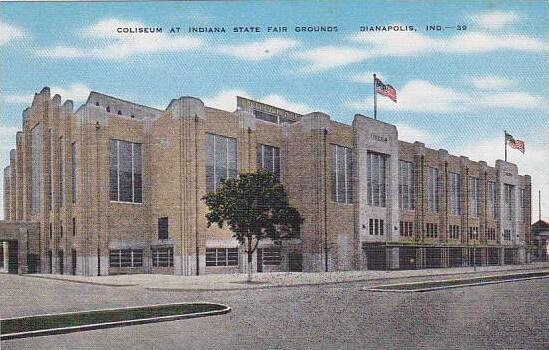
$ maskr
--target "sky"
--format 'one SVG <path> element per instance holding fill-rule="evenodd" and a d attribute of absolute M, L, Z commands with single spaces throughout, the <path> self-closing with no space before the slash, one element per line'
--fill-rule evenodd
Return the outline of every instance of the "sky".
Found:
<path fill-rule="evenodd" d="M 435 149 L 443 148 L 454 154 L 487 161 L 490 165 L 504 157 L 504 130 L 526 143 L 526 153 L 508 149 L 508 161 L 518 164 L 520 174 L 532 175 L 532 220 L 538 219 L 538 190 L 542 191 L 543 218 L 549 219 L 549 164 L 548 33 L 549 4 L 544 0 L 536 1 L 415 2 L 403 1 L 338 1 L 156 2 L 118 3 L 0 2 L 0 167 L 9 165 L 9 150 L 15 146 L 15 132 L 21 128 L 21 111 L 31 104 L 34 93 L 46 85 L 65 99 L 73 99 L 77 108 L 93 90 L 164 110 L 172 98 L 188 95 L 200 98 L 209 106 L 230 110 L 236 109 L 236 94 L 301 113 L 323 111 L 334 120 L 350 124 L 355 113 L 373 116 L 373 72 L 397 90 L 397 104 L 382 96 L 378 96 L 378 119 L 397 125 L 400 139 L 412 142 L 418 140 Z M 162 33 L 118 33 L 118 28 L 162 28 Z M 189 27 L 225 27 L 226 33 L 189 33 Z M 405 30 L 361 31 L 362 26 L 397 27 Z M 233 27 L 259 27 L 260 32 L 233 32 Z M 324 27 L 327 31 L 296 31 L 296 27 Z M 269 31 L 269 27 L 286 27 L 288 31 Z M 443 30 L 425 30 L 428 25 L 441 26 Z M 180 28 L 178 33 L 169 33 L 175 27 Z"/>

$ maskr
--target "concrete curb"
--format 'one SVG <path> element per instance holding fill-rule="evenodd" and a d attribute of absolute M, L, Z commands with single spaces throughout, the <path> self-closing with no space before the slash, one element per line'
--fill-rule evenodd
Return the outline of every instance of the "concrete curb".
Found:
<path fill-rule="evenodd" d="M 90 281 L 74 280 L 48 276 L 27 274 L 22 276 L 55 280 L 65 282 L 69 282 L 110 287 L 141 287 L 146 290 L 162 292 L 204 292 L 211 291 L 215 292 L 222 291 L 232 291 L 268 289 L 277 288 L 285 288 L 326 285 L 330 285 L 367 282 L 396 279 L 408 279 L 425 277 L 429 277 L 463 275 L 469 275 L 485 273 L 498 273 L 515 272 L 539 270 L 547 269 L 547 266 L 533 266 L 527 265 L 522 268 L 516 269 L 512 269 L 485 271 L 476 271 L 454 272 L 450 271 L 433 274 L 417 274 L 406 276 L 391 276 L 391 271 L 386 271 L 387 276 L 381 276 L 338 281 L 307 282 L 291 284 L 271 284 L 267 281 L 261 283 L 268 284 L 237 288 L 206 288 L 202 287 L 188 288 L 154 287 L 148 287 L 141 284 L 121 284 L 105 283 Z M 223 283 L 235 283 L 235 281 L 229 282 L 220 282 Z M 416 270 L 419 271 L 429 271 L 427 270 Z"/>
<path fill-rule="evenodd" d="M 453 285 L 434 287 L 411 289 L 406 290 L 404 289 L 392 289 L 380 288 L 383 287 L 389 287 L 393 285 L 386 285 L 370 287 L 371 288 L 366 287 L 361 290 L 365 291 L 382 292 L 400 293 L 404 293 L 425 292 L 432 291 L 466 287 L 475 286 L 480 286 L 494 284 L 532 280 L 540 279 L 549 278 L 549 275 L 545 276 L 527 277 L 520 277 L 512 279 L 495 281 L 475 282 L 464 284 Z M 450 282 L 456 282 L 461 280 L 457 279 L 455 280 L 441 280 L 423 281 L 415 283 L 410 283 L 394 284 L 394 286 L 399 285 L 411 285 L 423 283 Z M 490 275 L 485 277 L 491 277 Z"/>
<path fill-rule="evenodd" d="M 55 277 L 41 276 L 30 274 L 22 274 L 21 276 L 25 277 L 38 278 L 58 281 L 85 284 L 95 285 L 99 286 L 116 287 L 130 287 L 139 286 L 139 284 L 114 284 L 102 283 L 90 281 L 86 281 L 67 279 Z"/>
<path fill-rule="evenodd" d="M 256 287 L 252 286 L 243 288 L 176 288 L 154 287 L 143 287 L 147 290 L 163 292 L 201 292 L 212 291 L 216 292 L 223 291 L 259 290 L 263 289 L 284 288 L 294 288 L 308 286 L 333 285 L 341 284 L 358 283 L 397 279 L 408 279 L 426 277 L 433 276 L 431 277 L 443 276 L 466 275 L 473 274 L 507 272 L 541 270 L 547 269 L 543 267 L 541 268 L 531 268 L 507 270 L 485 271 L 456 272 L 450 273 L 427 275 L 395 276 L 388 276 L 342 281 L 313 282 L 311 283 L 302 283 L 283 285 L 266 285 L 262 286 L 260 285 Z"/>
<path fill-rule="evenodd" d="M 122 321 L 108 322 L 68 327 L 56 328 L 16 333 L 0 334 L 0 340 L 5 340 L 18 339 L 30 337 L 44 336 L 70 333 L 93 330 L 128 326 L 177 320 L 218 315 L 229 313 L 232 309 L 228 306 L 223 304 L 207 302 L 194 302 L 192 303 L 182 303 L 160 304 L 121 308 L 116 308 L 92 310 L 52 314 L 46 314 L 26 316 L 10 318 L 9 320 L 33 317 L 76 314 L 84 312 L 120 310 L 129 310 L 138 308 L 159 306 L 163 306 L 187 304 L 206 304 L 222 306 L 223 310 L 217 310 L 175 315 L 164 316 Z M 9 319 L 0 319 L 0 323 L 4 321 Z"/>

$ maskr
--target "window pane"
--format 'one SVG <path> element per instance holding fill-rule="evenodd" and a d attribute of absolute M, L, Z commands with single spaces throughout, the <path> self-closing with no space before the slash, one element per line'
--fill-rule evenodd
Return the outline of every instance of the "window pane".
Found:
<path fill-rule="evenodd" d="M 353 175 L 352 169 L 353 165 L 352 156 L 352 149 L 348 148 L 346 148 L 346 181 L 347 199 L 347 203 L 352 203 L 353 201 L 353 178 L 352 173 Z"/>
<path fill-rule="evenodd" d="M 132 143 L 123 141 L 118 141 L 119 145 L 119 187 L 120 195 L 119 200 L 126 202 L 131 202 L 133 197 L 132 190 Z"/>
<path fill-rule="evenodd" d="M 207 192 L 215 192 L 215 184 L 214 186 L 215 180 L 214 172 L 215 160 L 215 136 L 211 134 L 207 134 L 207 140 L 206 138 L 207 146 L 207 150 L 206 173 L 206 182 Z"/>
<path fill-rule="evenodd" d="M 228 176 L 232 178 L 237 177 L 238 173 L 237 168 L 237 144 L 236 139 L 232 138 L 226 138 L 227 142 L 227 148 L 228 152 L 227 157 L 228 166 L 227 164 L 228 170 Z"/>
<path fill-rule="evenodd" d="M 133 202 L 142 203 L 142 155 L 141 144 L 135 143 L 133 145 L 133 169 L 134 173 L 133 180 L 134 197 Z"/>
<path fill-rule="evenodd" d="M 117 201 L 118 199 L 118 140 L 110 140 L 109 144 L 110 160 L 110 200 Z"/>
<path fill-rule="evenodd" d="M 40 123 L 32 129 L 32 137 L 31 141 L 32 153 L 32 213 L 37 216 L 40 212 L 40 194 L 41 162 L 41 131 L 42 127 Z"/>
<path fill-rule="evenodd" d="M 227 178 L 227 143 L 226 138 L 220 137 L 216 135 L 215 138 L 215 190 L 223 180 Z"/>

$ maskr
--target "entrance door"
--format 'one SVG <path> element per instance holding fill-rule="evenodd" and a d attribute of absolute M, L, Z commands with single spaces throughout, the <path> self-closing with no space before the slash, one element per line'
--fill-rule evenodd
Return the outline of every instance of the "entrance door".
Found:
<path fill-rule="evenodd" d="M 60 274 L 64 274 L 64 255 L 63 251 L 58 251 L 58 263 L 59 265 L 58 270 Z"/>
<path fill-rule="evenodd" d="M 263 272 L 263 250 L 262 248 L 258 248 L 257 251 L 257 272 Z"/>
<path fill-rule="evenodd" d="M 302 270 L 302 254 L 299 252 L 290 252 L 288 256 L 289 264 L 289 271 L 292 272 L 301 272 Z"/>
<path fill-rule="evenodd" d="M 77 253 L 75 249 L 72 249 L 71 255 L 72 269 L 72 275 L 76 275 L 77 259 Z"/>
<path fill-rule="evenodd" d="M 8 272 L 13 274 L 17 274 L 18 272 L 18 241 L 8 241 Z"/>

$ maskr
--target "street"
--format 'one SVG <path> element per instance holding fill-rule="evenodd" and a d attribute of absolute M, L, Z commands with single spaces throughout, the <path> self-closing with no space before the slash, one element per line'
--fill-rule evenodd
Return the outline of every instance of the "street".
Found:
<path fill-rule="evenodd" d="M 237 349 L 545 349 L 549 340 L 547 295 L 549 291 L 547 279 L 543 279 L 445 290 L 422 293 L 391 293 L 361 291 L 362 287 L 380 283 L 367 282 L 285 288 L 205 292 L 178 291 L 174 292 L 149 291 L 139 287 L 112 287 L 0 274 L 1 318 L 34 314 L 172 302 L 205 301 L 224 303 L 233 308 L 232 312 L 226 315 L 68 334 L 6 341 L 2 342 L 1 349 Z"/>

